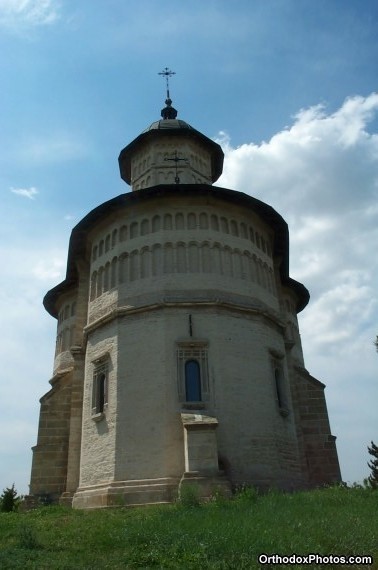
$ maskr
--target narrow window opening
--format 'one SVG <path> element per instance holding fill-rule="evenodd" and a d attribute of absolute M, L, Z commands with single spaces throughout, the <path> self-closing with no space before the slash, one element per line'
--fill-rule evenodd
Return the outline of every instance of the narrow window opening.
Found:
<path fill-rule="evenodd" d="M 100 416 L 100 420 L 103 415 L 108 402 L 108 367 L 107 363 L 102 363 L 95 367 L 93 375 L 92 409 L 92 416 Z M 93 418 L 97 421 L 98 418 Z"/>
<path fill-rule="evenodd" d="M 97 398 L 96 413 L 102 413 L 104 410 L 105 400 L 106 378 L 105 374 L 103 373 L 99 376 L 97 384 L 97 392 L 98 390 Z"/>
<path fill-rule="evenodd" d="M 201 395 L 201 383 L 200 366 L 197 360 L 188 360 L 185 364 L 185 382 L 186 402 L 199 402 L 202 400 Z"/>
<path fill-rule="evenodd" d="M 281 366 L 277 365 L 274 368 L 274 377 L 276 397 L 278 407 L 280 414 L 284 417 L 288 416 L 289 412 L 286 394 L 284 383 L 284 379 L 283 372 Z"/>
<path fill-rule="evenodd" d="M 191 315 L 189 315 L 189 333 L 191 336 L 191 341 L 182 342 L 178 343 L 177 352 L 177 365 L 178 397 L 184 409 L 201 409 L 205 408 L 206 404 L 210 399 L 209 386 L 208 363 L 208 350 L 207 343 L 203 341 L 194 341 L 192 335 L 195 332 L 191 326 Z"/>
<path fill-rule="evenodd" d="M 279 368 L 275 368 L 274 375 L 275 373 L 275 381 L 276 395 L 278 403 L 279 408 L 285 407 L 282 405 L 284 404 L 282 390 L 282 385 L 280 369 Z"/>

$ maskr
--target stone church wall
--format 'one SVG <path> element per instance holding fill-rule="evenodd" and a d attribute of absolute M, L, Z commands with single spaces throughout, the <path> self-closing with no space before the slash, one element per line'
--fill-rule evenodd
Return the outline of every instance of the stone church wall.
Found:
<path fill-rule="evenodd" d="M 331 433 L 326 403 L 324 393 L 324 384 L 312 377 L 305 369 L 297 367 L 293 387 L 296 408 L 298 416 L 299 437 L 302 447 L 308 475 L 308 483 L 310 487 L 338 482 L 341 478 L 335 443 L 336 439 Z"/>
<path fill-rule="evenodd" d="M 42 398 L 38 443 L 34 451 L 32 492 L 63 493 L 68 503 L 74 494 L 74 505 L 83 508 L 110 505 L 112 493 L 128 494 L 127 501 L 144 502 L 157 497 L 169 500 L 185 473 L 185 466 L 202 463 L 195 453 L 211 458 L 235 485 L 247 483 L 266 488 L 277 486 L 285 489 L 302 488 L 337 479 L 337 455 L 330 431 L 322 384 L 305 372 L 297 318 L 298 286 L 287 280 L 282 284 L 281 255 L 273 256 L 273 251 L 281 250 L 271 226 L 253 212 L 235 203 L 224 203 L 210 194 L 197 196 L 181 193 L 136 202 L 119 209 L 92 226 L 80 247 L 81 259 L 76 259 L 77 283 L 69 286 L 57 301 L 58 323 L 53 389 Z M 198 402 L 186 402 L 184 378 L 185 363 L 193 358 L 200 364 L 201 398 Z M 199 423 L 202 437 L 192 438 L 196 428 L 190 416 L 205 416 Z M 189 441 L 199 449 L 185 449 Z"/>
<path fill-rule="evenodd" d="M 53 386 L 51 390 L 41 398 L 41 405 L 37 444 L 33 449 L 33 458 L 30 494 L 47 501 L 57 500 L 66 489 L 67 465 L 71 404 L 72 369 L 55 377 L 52 382 Z"/>

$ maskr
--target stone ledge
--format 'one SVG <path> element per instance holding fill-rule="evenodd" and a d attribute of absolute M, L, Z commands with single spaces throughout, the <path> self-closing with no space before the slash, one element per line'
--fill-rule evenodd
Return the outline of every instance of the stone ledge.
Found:
<path fill-rule="evenodd" d="M 100 485 L 79 488 L 73 496 L 72 504 L 73 508 L 84 509 L 103 508 L 129 506 L 140 506 L 148 504 L 156 504 L 173 502 L 177 495 L 179 480 L 178 478 L 160 478 L 156 479 L 120 481 L 107 483 Z"/>

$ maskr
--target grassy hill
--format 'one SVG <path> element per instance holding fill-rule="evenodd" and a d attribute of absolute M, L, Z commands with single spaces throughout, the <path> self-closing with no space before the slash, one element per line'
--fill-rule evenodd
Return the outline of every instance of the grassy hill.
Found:
<path fill-rule="evenodd" d="M 378 492 L 362 489 L 330 488 L 321 490 L 289 494 L 274 492 L 259 496 L 254 490 L 246 490 L 231 500 L 218 499 L 200 506 L 190 496 L 181 504 L 126 509 L 122 508 L 90 511 L 76 511 L 54 506 L 44 507 L 28 512 L 0 513 L 0 569 L 66 569 L 119 569 L 150 568 L 194 570 L 219 569 L 290 568 L 286 566 L 258 563 L 259 554 L 289 556 L 295 553 L 301 556 L 312 554 L 331 556 L 371 555 L 374 559 L 373 565 L 356 564 L 339 566 L 334 562 L 329 565 L 317 563 L 290 566 L 294 568 L 378 568 Z"/>

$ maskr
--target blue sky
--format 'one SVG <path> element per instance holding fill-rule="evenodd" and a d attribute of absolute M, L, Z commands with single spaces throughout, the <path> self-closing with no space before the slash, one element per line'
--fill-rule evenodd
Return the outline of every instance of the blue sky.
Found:
<path fill-rule="evenodd" d="M 3 279 L 0 291 L 0 312 L 2 316 L 0 398 L 2 402 L 0 456 L 0 490 L 14 482 L 21 492 L 27 492 L 31 461 L 30 447 L 36 443 L 40 396 L 48 390 L 52 369 L 56 324 L 40 304 L 46 291 L 64 278 L 68 242 L 71 229 L 94 206 L 129 189 L 119 177 L 117 158 L 120 150 L 158 117 L 165 99 L 165 85 L 158 73 L 167 65 L 176 72 L 171 83 L 171 95 L 180 117 L 205 134 L 221 142 L 227 156 L 220 185 L 243 191 L 271 204 L 289 223 L 291 239 L 291 275 L 309 288 L 312 300 L 299 319 L 307 370 L 325 383 L 332 430 L 337 439 L 343 478 L 352 482 L 367 476 L 367 444 L 378 441 L 378 357 L 372 343 L 378 331 L 377 255 L 378 227 L 378 98 L 377 91 L 378 7 L 376 1 L 342 0 L 214 0 L 185 2 L 100 0 L 0 0 L 0 118 L 0 187 L 3 217 L 0 232 L 0 255 Z"/>

